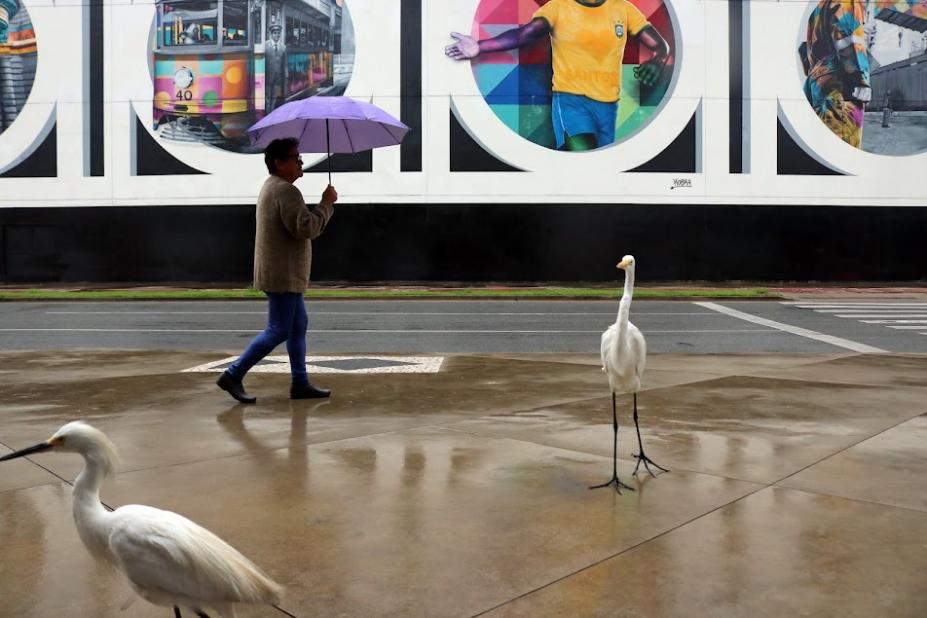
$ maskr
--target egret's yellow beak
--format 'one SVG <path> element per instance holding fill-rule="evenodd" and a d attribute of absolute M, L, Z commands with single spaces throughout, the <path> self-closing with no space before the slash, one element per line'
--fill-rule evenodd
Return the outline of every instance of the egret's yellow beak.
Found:
<path fill-rule="evenodd" d="M 630 265 L 630 261 L 628 260 L 623 260 L 616 265 L 617 269 L 622 269 L 622 270 L 626 268 Z"/>
<path fill-rule="evenodd" d="M 0 461 L 11 460 L 53 448 L 53 441 L 49 440 L 38 444 L 9 454 L 4 456 L 0 457 Z"/>

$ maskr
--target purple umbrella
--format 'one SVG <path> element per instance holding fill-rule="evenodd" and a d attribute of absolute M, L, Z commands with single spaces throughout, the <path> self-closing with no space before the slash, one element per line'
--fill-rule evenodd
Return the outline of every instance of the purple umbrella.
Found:
<path fill-rule="evenodd" d="M 409 129 L 406 125 L 375 105 L 344 97 L 315 96 L 288 103 L 278 108 L 247 130 L 252 144 L 264 148 L 274 139 L 293 137 L 299 139 L 299 152 L 324 153 L 329 154 L 329 185 L 331 181 L 331 153 L 355 153 L 379 147 L 399 144 Z"/>

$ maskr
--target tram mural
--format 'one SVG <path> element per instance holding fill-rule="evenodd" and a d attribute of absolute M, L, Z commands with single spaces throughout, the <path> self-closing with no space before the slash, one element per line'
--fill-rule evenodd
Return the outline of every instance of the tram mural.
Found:
<path fill-rule="evenodd" d="M 284 103 L 312 96 L 342 95 L 350 79 L 354 55 L 354 39 L 350 16 L 343 0 L 156 0 L 157 20 L 153 45 L 154 87 L 153 117 L 154 129 L 162 139 L 200 142 L 239 152 L 250 152 L 245 131 L 255 122 Z"/>

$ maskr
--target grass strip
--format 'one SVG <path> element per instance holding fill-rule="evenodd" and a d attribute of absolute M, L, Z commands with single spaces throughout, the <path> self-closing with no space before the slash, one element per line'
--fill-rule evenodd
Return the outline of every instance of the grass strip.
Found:
<path fill-rule="evenodd" d="M 462 299 L 468 298 L 489 299 L 614 299 L 620 297 L 622 288 L 584 288 L 572 287 L 478 288 L 313 288 L 306 292 L 305 297 L 311 299 Z M 127 289 L 81 290 L 19 289 L 15 290 L 0 290 L 0 301 L 147 300 L 244 300 L 265 298 L 263 293 L 253 289 L 196 289 L 162 290 Z M 780 298 L 766 288 L 644 288 L 635 289 L 635 299 L 716 298 L 751 299 Z"/>

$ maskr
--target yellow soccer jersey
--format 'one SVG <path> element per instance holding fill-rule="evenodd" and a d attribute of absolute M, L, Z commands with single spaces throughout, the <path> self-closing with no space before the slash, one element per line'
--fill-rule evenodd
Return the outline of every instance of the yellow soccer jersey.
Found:
<path fill-rule="evenodd" d="M 625 46 L 629 34 L 636 35 L 649 24 L 643 14 L 627 0 L 607 0 L 600 6 L 590 7 L 579 4 L 576 0 L 551 0 L 534 14 L 534 18 L 544 18 L 551 27 L 553 74 L 553 91 L 583 95 L 601 102 L 613 102 L 619 99 L 621 85 L 621 69 Z"/>

